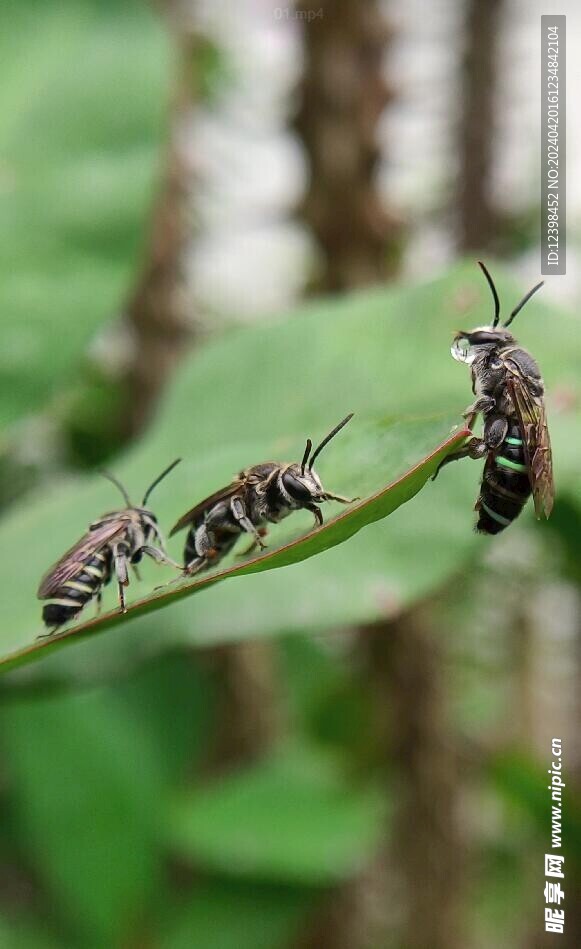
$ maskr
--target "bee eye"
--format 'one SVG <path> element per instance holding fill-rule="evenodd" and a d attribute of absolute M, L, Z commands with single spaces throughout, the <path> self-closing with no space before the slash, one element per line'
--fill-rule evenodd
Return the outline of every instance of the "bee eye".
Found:
<path fill-rule="evenodd" d="M 499 337 L 492 332 L 486 332 L 478 331 L 471 334 L 468 338 L 470 345 L 479 345 L 495 343 L 499 341 Z"/>
<path fill-rule="evenodd" d="M 312 497 L 311 492 L 307 486 L 296 478 L 289 472 L 285 472 L 282 479 L 284 487 L 290 496 L 292 498 L 297 501 L 304 502 L 310 501 Z"/>

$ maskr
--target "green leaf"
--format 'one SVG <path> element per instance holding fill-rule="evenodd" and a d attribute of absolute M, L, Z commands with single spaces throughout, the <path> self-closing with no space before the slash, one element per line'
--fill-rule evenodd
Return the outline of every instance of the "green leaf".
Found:
<path fill-rule="evenodd" d="M 270 325 L 254 326 L 212 341 L 184 362 L 149 433 L 127 458 L 112 466 L 135 495 L 170 460 L 182 454 L 184 462 L 153 497 L 154 507 L 166 529 L 191 505 L 226 482 L 243 466 L 269 458 L 299 458 L 307 435 L 319 437 L 351 409 L 356 417 L 321 457 L 320 472 L 325 483 L 338 492 L 368 497 L 399 477 L 446 439 L 471 397 L 469 371 L 449 358 L 449 343 L 457 326 L 483 324 L 490 316 L 490 293 L 472 261 L 427 284 L 376 290 L 307 306 Z M 468 460 L 446 468 L 437 480 L 390 516 L 389 522 L 372 524 L 349 540 L 287 569 L 241 576 L 233 571 L 227 584 L 204 580 L 205 596 L 188 596 L 166 609 L 124 621 L 123 636 L 68 636 L 78 647 L 57 652 L 53 645 L 34 654 L 47 658 L 24 676 L 92 678 L 176 645 L 197 645 L 300 631 L 309 633 L 378 620 L 435 591 L 497 542 L 473 533 L 473 507 L 483 466 Z M 41 630 L 39 605 L 34 598 L 40 575 L 85 530 L 87 523 L 114 503 L 111 486 L 88 479 L 60 483 L 13 509 L 0 528 L 0 545 L 9 555 L 0 576 L 3 605 L 1 654 L 27 647 Z M 520 317 L 522 343 L 538 355 L 546 381 L 558 495 L 568 486 L 577 493 L 581 394 L 578 371 L 581 360 L 581 340 L 575 318 L 544 306 L 538 293 Z M 271 531 L 271 549 L 293 541 L 311 528 L 311 518 L 297 513 Z M 530 503 L 510 532 L 547 531 L 547 525 L 535 522 Z M 172 573 L 148 564 L 143 569 L 145 591 L 172 578 Z M 491 263 L 503 302 L 520 299 L 522 289 L 509 284 Z M 182 534 L 169 544 L 172 555 L 181 557 Z M 109 588 L 106 605 L 115 608 L 115 591 Z M 137 596 L 139 587 L 131 585 L 130 600 Z"/>
<path fill-rule="evenodd" d="M 442 459 L 464 441 L 467 431 L 462 429 L 393 483 L 370 494 L 330 520 L 320 528 L 309 531 L 257 557 L 165 588 L 131 604 L 124 615 L 118 609 L 96 618 L 87 620 L 60 634 L 39 640 L 0 661 L 0 670 L 5 671 L 24 665 L 80 640 L 117 626 L 123 625 L 144 614 L 160 610 L 168 605 L 205 589 L 228 578 L 261 572 L 298 563 L 323 552 L 347 540 L 363 528 L 386 517 L 416 494 L 434 473 Z M 362 424 L 358 433 L 349 440 L 349 457 L 360 462 L 363 483 L 378 480 L 381 476 L 381 468 L 366 478 L 363 463 L 366 455 L 377 459 L 388 450 L 393 434 L 393 427 L 379 424 Z M 356 470 L 342 482 L 355 490 Z M 414 425 L 410 422 L 409 428 L 413 433 Z"/>
<path fill-rule="evenodd" d="M 374 852 L 385 821 L 384 805 L 377 789 L 366 787 L 352 788 L 323 757 L 302 753 L 287 754 L 240 773 L 221 779 L 202 789 L 186 793 L 176 805 L 170 820 L 169 841 L 176 853 L 200 866 L 232 877 L 316 886 L 333 885 L 358 873 Z"/>

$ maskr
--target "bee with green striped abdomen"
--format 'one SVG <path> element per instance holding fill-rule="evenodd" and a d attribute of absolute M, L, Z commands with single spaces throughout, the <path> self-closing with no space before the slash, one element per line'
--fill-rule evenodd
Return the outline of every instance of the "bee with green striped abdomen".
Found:
<path fill-rule="evenodd" d="M 463 413 L 470 429 L 481 412 L 484 421 L 483 436 L 471 438 L 461 450 L 448 456 L 442 464 L 465 457 L 486 458 L 480 494 L 476 504 L 478 515 L 476 531 L 488 534 L 497 534 L 506 528 L 520 513 L 532 492 L 537 517 L 549 517 L 554 502 L 554 488 L 551 449 L 544 403 L 544 384 L 537 364 L 529 353 L 521 347 L 507 328 L 529 299 L 543 284 L 537 284 L 516 306 L 505 323 L 499 327 L 500 304 L 496 288 L 485 266 L 479 262 L 493 295 L 495 310 L 492 326 L 478 327 L 471 331 L 457 331 L 451 350 L 454 359 L 470 364 L 475 401 Z"/>

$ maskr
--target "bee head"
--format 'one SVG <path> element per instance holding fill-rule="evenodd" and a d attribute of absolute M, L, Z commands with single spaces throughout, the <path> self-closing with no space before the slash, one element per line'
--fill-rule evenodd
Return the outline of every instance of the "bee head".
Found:
<path fill-rule="evenodd" d="M 469 364 L 473 362 L 478 349 L 491 349 L 508 345 L 514 343 L 515 339 L 509 331 L 501 327 L 497 328 L 490 326 L 482 326 L 469 331 L 459 330 L 454 338 L 451 350 L 451 354 L 455 360 Z"/>
<path fill-rule="evenodd" d="M 320 498 L 323 492 L 322 484 L 319 477 L 316 472 L 310 469 L 305 471 L 300 464 L 292 464 L 287 467 L 282 474 L 282 483 L 285 490 L 291 499 L 300 504 L 307 504 Z"/>
<path fill-rule="evenodd" d="M 515 338 L 507 328 L 531 297 L 544 284 L 541 282 L 531 289 L 512 311 L 505 323 L 499 326 L 500 314 L 500 302 L 495 285 L 485 265 L 479 261 L 480 266 L 489 285 L 494 300 L 494 314 L 492 324 L 488 326 L 477 327 L 471 331 L 459 330 L 454 338 L 451 353 L 454 359 L 469 364 L 473 362 L 479 348 L 490 349 L 510 345 L 515 342 Z"/>
<path fill-rule="evenodd" d="M 353 413 L 350 413 L 323 439 L 312 454 L 312 439 L 307 439 L 304 455 L 301 463 L 289 465 L 282 474 L 282 480 L 283 486 L 290 498 L 300 504 L 306 504 L 312 501 L 324 500 L 324 491 L 320 478 L 313 468 L 314 462 L 321 452 L 331 440 L 353 417 Z"/>

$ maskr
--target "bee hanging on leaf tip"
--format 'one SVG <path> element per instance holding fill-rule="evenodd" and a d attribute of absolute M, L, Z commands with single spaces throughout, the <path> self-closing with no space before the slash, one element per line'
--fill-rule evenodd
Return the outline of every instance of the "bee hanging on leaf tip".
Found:
<path fill-rule="evenodd" d="M 145 493 L 141 507 L 133 506 L 123 485 L 112 475 L 102 472 L 121 492 L 126 504 L 126 508 L 106 514 L 91 524 L 88 531 L 46 574 L 40 584 L 37 595 L 40 600 L 50 600 L 43 608 L 42 614 L 44 622 L 52 634 L 61 626 L 76 618 L 87 603 L 96 596 L 99 607 L 104 586 L 115 576 L 118 586 L 120 610 L 126 612 L 125 589 L 129 583 L 129 565 L 135 568 L 144 554 L 160 563 L 169 565 L 181 570 L 181 566 L 168 557 L 156 516 L 145 507 L 153 489 L 174 469 L 181 459 L 177 459 L 156 478 Z"/>
<path fill-rule="evenodd" d="M 185 571 L 191 575 L 218 564 L 230 551 L 243 533 L 249 534 L 253 541 L 246 554 L 257 548 L 264 549 L 265 523 L 277 523 L 294 511 L 304 509 L 311 511 L 318 527 L 324 523 L 319 503 L 333 500 L 346 505 L 354 500 L 325 491 L 313 464 L 323 450 L 352 417 L 352 412 L 338 424 L 321 442 L 312 453 L 312 441 L 308 438 L 301 463 L 283 463 L 270 461 L 244 469 L 230 484 L 201 501 L 179 519 L 170 532 L 170 536 L 189 526 L 184 552 Z"/>
<path fill-rule="evenodd" d="M 439 467 L 464 457 L 486 458 L 480 493 L 475 508 L 478 513 L 476 532 L 496 534 L 505 529 L 520 513 L 532 492 L 537 517 L 550 516 L 554 500 L 554 487 L 551 448 L 544 402 L 544 385 L 537 362 L 517 341 L 508 328 L 525 305 L 544 283 L 536 284 L 514 308 L 505 323 L 500 325 L 500 302 L 495 285 L 485 265 L 478 263 L 488 283 L 494 302 L 494 315 L 492 325 L 457 331 L 451 350 L 453 358 L 470 366 L 473 392 L 477 399 L 462 414 L 471 429 L 479 413 L 483 415 L 483 437 L 472 437 L 462 449 L 447 456 Z"/>

